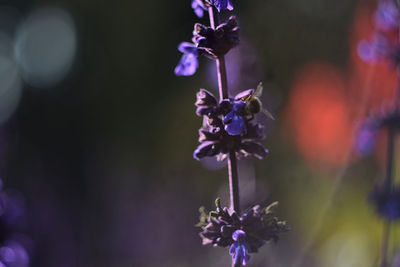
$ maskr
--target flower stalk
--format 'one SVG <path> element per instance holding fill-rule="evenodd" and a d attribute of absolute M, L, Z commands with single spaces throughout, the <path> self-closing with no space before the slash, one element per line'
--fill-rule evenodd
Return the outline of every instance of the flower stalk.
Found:
<path fill-rule="evenodd" d="M 228 166 L 229 187 L 230 193 L 230 209 L 240 214 L 239 185 L 239 181 L 236 154 L 234 150 L 230 149 L 229 153 Z M 219 93 L 220 101 L 228 98 L 228 89 L 226 68 L 224 56 L 222 55 L 217 58 L 216 61 L 217 72 Z M 216 27 L 216 25 L 219 25 L 219 15 L 214 6 L 209 7 L 209 13 L 210 25 L 214 30 Z M 235 264 L 234 260 L 232 260 L 232 267 L 240 267 L 242 264 Z"/>
<path fill-rule="evenodd" d="M 228 167 L 229 182 L 230 196 L 230 208 L 240 214 L 239 188 L 239 179 L 238 174 L 236 152 L 231 148 L 229 152 Z M 220 101 L 228 98 L 228 92 L 227 77 L 225 61 L 223 54 L 216 59 L 217 73 L 218 81 L 219 95 Z M 209 6 L 209 13 L 210 25 L 214 30 L 219 23 L 219 14 L 214 6 Z"/>
<path fill-rule="evenodd" d="M 217 58 L 216 61 L 218 84 L 220 100 L 229 98 L 228 97 L 228 91 L 227 78 L 225 60 L 223 55 Z M 211 6 L 207 9 L 209 9 L 209 16 L 210 24 L 211 28 L 216 29 L 216 28 L 220 23 L 219 14 L 215 7 Z"/>

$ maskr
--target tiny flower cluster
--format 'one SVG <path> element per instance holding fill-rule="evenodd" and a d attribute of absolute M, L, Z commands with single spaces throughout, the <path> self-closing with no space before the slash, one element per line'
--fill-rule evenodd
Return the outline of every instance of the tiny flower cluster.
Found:
<path fill-rule="evenodd" d="M 204 157 L 218 156 L 218 159 L 223 160 L 231 150 L 235 151 L 238 157 L 242 157 L 252 155 L 260 159 L 265 158 L 268 154 L 268 150 L 263 147 L 258 141 L 264 139 L 263 130 L 263 126 L 258 123 L 251 123 L 252 114 L 246 113 L 246 102 L 241 100 L 243 95 L 248 95 L 252 93 L 252 89 L 244 91 L 233 98 L 225 99 L 219 102 L 214 95 L 205 89 L 201 89 L 197 94 L 196 108 L 196 114 L 203 118 L 203 124 L 199 131 L 199 140 L 200 144 L 194 152 L 193 157 L 198 160 Z"/>
<path fill-rule="evenodd" d="M 175 74 L 179 76 L 188 76 L 192 75 L 196 72 L 198 65 L 198 56 L 204 55 L 212 59 L 215 59 L 226 54 L 231 49 L 239 44 L 239 39 L 238 35 L 239 29 L 235 17 L 231 16 L 227 22 L 221 24 L 215 29 L 206 26 L 199 23 L 195 23 L 192 39 L 193 43 L 185 42 L 179 43 L 178 50 L 184 54 L 175 69 Z"/>
<path fill-rule="evenodd" d="M 229 250 L 235 264 L 246 265 L 251 257 L 247 253 L 255 253 L 268 241 L 272 240 L 276 242 L 279 238 L 279 234 L 290 230 L 285 221 L 279 221 L 273 212 L 278 203 L 276 202 L 262 209 L 258 204 L 246 210 L 241 216 L 225 207 L 221 207 L 219 198 L 216 201 L 216 210 L 206 214 L 204 207 L 200 208 L 200 221 L 197 226 L 201 227 L 202 231 L 200 235 L 203 241 L 203 245 L 212 244 L 215 246 L 225 247 L 230 246 Z"/>
<path fill-rule="evenodd" d="M 374 20 L 377 30 L 374 37 L 370 40 L 364 40 L 359 43 L 358 48 L 358 53 L 361 59 L 370 64 L 374 64 L 382 60 L 388 60 L 391 64 L 395 66 L 400 63 L 400 48 L 397 41 L 393 36 L 393 32 L 397 30 L 400 22 L 400 14 L 398 6 L 390 0 L 385 0 L 380 3 L 374 15 Z"/>
<path fill-rule="evenodd" d="M 370 194 L 369 199 L 370 203 L 375 207 L 377 213 L 388 221 L 392 221 L 400 219 L 400 187 L 391 188 L 384 186 L 376 186 Z"/>
<path fill-rule="evenodd" d="M 378 115 L 372 116 L 364 121 L 364 122 L 360 124 L 358 131 L 357 129 L 355 144 L 355 150 L 358 154 L 363 155 L 367 155 L 373 150 L 379 130 L 383 128 L 392 129 L 398 131 L 400 128 L 400 113 L 396 110 L 390 112 L 384 113 Z"/>

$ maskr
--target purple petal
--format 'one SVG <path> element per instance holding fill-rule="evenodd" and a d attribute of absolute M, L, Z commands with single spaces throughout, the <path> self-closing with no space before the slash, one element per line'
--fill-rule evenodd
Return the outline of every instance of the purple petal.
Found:
<path fill-rule="evenodd" d="M 230 246 L 229 253 L 231 255 L 233 255 L 235 252 L 235 248 L 236 248 L 235 244 L 233 244 Z"/>
<path fill-rule="evenodd" d="M 196 95 L 196 100 L 195 105 L 198 106 L 217 106 L 218 102 L 215 96 L 210 92 L 204 89 L 200 89 L 200 90 Z"/>
<path fill-rule="evenodd" d="M 258 158 L 258 159 L 262 159 L 266 157 L 269 153 L 269 151 L 263 147 L 260 143 L 252 141 L 246 141 L 241 143 L 241 149 L 245 151 L 246 153 L 254 156 Z"/>
<path fill-rule="evenodd" d="M 216 142 L 212 141 L 206 141 L 199 145 L 195 151 L 194 150 L 193 157 L 197 160 L 199 160 L 204 157 L 209 156 L 214 156 L 220 153 L 220 144 Z"/>
<path fill-rule="evenodd" d="M 242 265 L 245 266 L 246 266 L 249 260 L 250 260 L 250 256 L 247 254 L 246 253 L 242 259 Z"/>
<path fill-rule="evenodd" d="M 187 42 L 183 42 L 178 45 L 178 50 L 183 53 L 186 54 L 193 54 L 197 56 L 198 52 L 198 50 L 196 46 L 192 43 Z"/>
<path fill-rule="evenodd" d="M 228 0 L 212 0 L 211 3 L 216 7 L 219 12 L 221 12 L 223 10 L 227 9 L 228 5 Z"/>
<path fill-rule="evenodd" d="M 232 112 L 231 112 L 227 114 L 224 119 L 224 123 L 226 123 L 225 127 L 225 131 L 230 135 L 234 135 L 232 136 L 243 134 L 241 133 L 246 133 L 247 131 L 244 120 L 242 116 L 238 116 L 236 113 Z"/>
<path fill-rule="evenodd" d="M 240 264 L 244 266 L 247 264 L 250 258 L 246 251 L 245 246 L 241 244 L 238 242 L 234 242 L 232 246 L 234 246 L 233 259 L 234 263 L 236 264 Z"/>
<path fill-rule="evenodd" d="M 234 9 L 233 5 L 231 1 L 232 0 L 228 0 L 228 2 L 227 9 L 231 11 Z"/>
<path fill-rule="evenodd" d="M 177 76 L 189 76 L 193 75 L 196 71 L 198 67 L 198 60 L 196 55 L 192 54 L 184 54 L 176 67 L 174 71 Z"/>
<path fill-rule="evenodd" d="M 242 230 L 236 230 L 232 235 L 232 239 L 235 241 L 241 240 L 246 237 L 246 233 Z"/>
<path fill-rule="evenodd" d="M 203 6 L 197 1 L 199 0 L 193 0 L 192 3 L 192 8 L 197 16 L 200 18 L 202 18 L 204 16 L 204 12 L 205 10 Z"/>

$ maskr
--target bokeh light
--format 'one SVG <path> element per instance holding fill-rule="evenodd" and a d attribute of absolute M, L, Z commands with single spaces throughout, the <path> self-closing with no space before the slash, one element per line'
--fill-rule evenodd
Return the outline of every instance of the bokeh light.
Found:
<path fill-rule="evenodd" d="M 346 90 L 346 85 L 342 73 L 334 67 L 326 63 L 318 62 L 314 62 L 305 66 L 299 71 L 294 79 L 291 93 L 286 112 L 289 123 L 288 129 L 299 151 L 312 167 L 333 168 L 342 166 L 346 161 L 352 139 L 352 127 L 349 109 L 345 94 Z"/>
<path fill-rule="evenodd" d="M 70 69 L 76 53 L 77 43 L 77 36 L 74 22 L 71 16 L 64 10 L 57 8 L 42 8 L 35 11 L 26 18 L 19 28 L 16 35 L 15 50 L 15 56 L 21 71 L 24 81 L 34 87 L 44 88 L 51 87 L 64 78 Z"/>

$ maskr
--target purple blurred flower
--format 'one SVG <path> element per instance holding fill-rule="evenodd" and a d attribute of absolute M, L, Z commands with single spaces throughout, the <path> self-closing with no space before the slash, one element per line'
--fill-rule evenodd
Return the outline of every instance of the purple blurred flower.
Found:
<path fill-rule="evenodd" d="M 388 38 L 381 34 L 376 34 L 374 38 L 373 39 L 368 41 L 364 40 L 359 43 L 358 46 L 357 50 L 358 54 L 363 61 L 370 64 L 374 64 L 381 60 L 386 58 L 393 54 L 393 49 L 390 44 Z"/>
<path fill-rule="evenodd" d="M 199 140 L 200 144 L 194 152 L 193 157 L 198 160 L 204 157 L 218 156 L 220 160 L 224 159 L 231 148 L 233 148 L 238 158 L 252 155 L 260 159 L 267 157 L 268 151 L 257 141 L 264 139 L 263 130 L 263 126 L 257 123 L 252 123 L 240 116 L 237 109 L 241 108 L 234 99 L 225 99 L 219 103 L 213 94 L 202 88 L 197 95 L 197 100 L 195 104 L 197 108 L 195 113 L 199 116 L 203 116 L 203 125 L 199 131 Z M 229 116 L 237 116 L 237 119 L 230 121 Z M 240 133 L 233 136 L 232 133 Z"/>
<path fill-rule="evenodd" d="M 241 230 L 237 230 L 233 233 L 232 238 L 234 241 L 231 246 L 229 250 L 230 255 L 232 255 L 234 263 L 237 264 L 235 265 L 240 264 L 244 266 L 247 264 L 250 259 L 250 257 L 247 253 L 248 249 L 249 251 L 249 246 L 246 241 L 246 233 Z"/>
<path fill-rule="evenodd" d="M 201 18 L 204 16 L 204 12 L 206 11 L 206 7 L 204 2 L 201 0 L 193 0 L 191 5 L 196 15 Z"/>
<path fill-rule="evenodd" d="M 393 30 L 398 28 L 399 27 L 400 19 L 399 11 L 397 7 L 394 3 L 388 2 L 384 2 L 380 4 L 379 5 L 374 15 L 374 19 L 378 29 L 385 31 Z"/>
<path fill-rule="evenodd" d="M 369 197 L 369 201 L 374 205 L 376 210 L 379 215 L 388 220 L 391 221 L 400 219 L 400 188 L 396 188 L 392 189 L 388 188 L 385 186 L 378 186 L 374 188 Z"/>
<path fill-rule="evenodd" d="M 183 56 L 182 56 L 180 61 L 176 67 L 174 72 L 178 76 L 189 76 L 193 75 L 196 71 L 198 67 L 198 60 L 197 58 L 198 54 L 198 50 L 194 44 L 186 42 L 181 42 L 178 47 L 178 50 L 183 53 Z"/>
<path fill-rule="evenodd" d="M 10 267 L 28 267 L 29 265 L 29 258 L 27 250 L 20 244 L 18 242 L 12 241 L 7 241 L 5 245 L 1 247 L 0 248 L 0 256 L 1 262 L 5 264 L 5 266 Z"/>
<path fill-rule="evenodd" d="M 273 209 L 277 206 L 277 202 L 261 209 L 259 205 L 254 206 L 250 208 L 240 216 L 234 211 L 230 211 L 227 207 L 221 208 L 219 199 L 216 200 L 216 211 L 206 212 L 204 207 L 200 208 L 200 222 L 196 225 L 202 229 L 200 235 L 204 245 L 211 244 L 215 246 L 226 247 L 230 246 L 230 253 L 236 263 L 240 263 L 245 266 L 250 258 L 246 253 L 256 253 L 260 247 L 270 240 L 277 241 L 280 234 L 289 230 L 289 228 L 284 221 L 279 221 L 275 215 Z"/>

